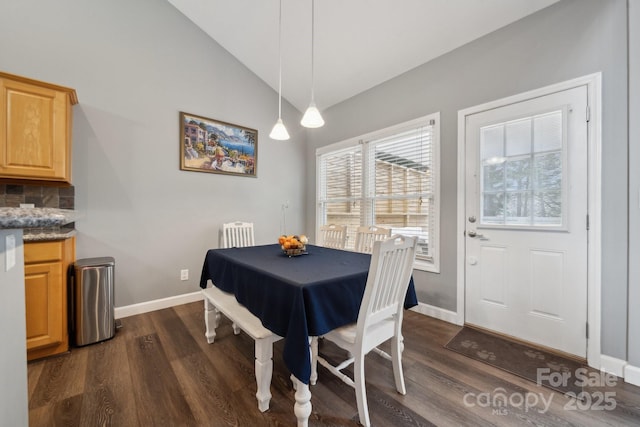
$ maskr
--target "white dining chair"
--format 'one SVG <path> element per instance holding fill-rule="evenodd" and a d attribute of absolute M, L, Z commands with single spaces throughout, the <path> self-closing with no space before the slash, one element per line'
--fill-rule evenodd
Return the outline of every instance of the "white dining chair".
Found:
<path fill-rule="evenodd" d="M 391 358 L 396 389 L 399 393 L 405 395 L 406 391 L 402 367 L 402 338 L 401 331 L 404 307 L 404 301 L 412 273 L 418 239 L 412 237 L 395 235 L 388 240 L 374 242 L 369 272 L 362 302 L 356 323 L 347 325 L 326 333 L 324 339 L 329 340 L 346 350 L 351 357 L 337 366 L 332 365 L 318 354 L 317 346 L 312 346 L 312 371 L 315 371 L 318 362 L 347 384 L 355 388 L 360 423 L 366 427 L 370 426 L 365 384 L 364 356 L 391 338 L 391 355 L 386 357 Z M 340 371 L 352 364 L 354 365 L 353 379 Z"/>
<path fill-rule="evenodd" d="M 391 229 L 374 226 L 362 226 L 357 228 L 355 240 L 355 252 L 372 253 L 373 249 L 373 245 L 375 241 L 385 240 L 391 236 Z"/>
<path fill-rule="evenodd" d="M 336 225 L 334 224 L 327 225 L 323 225 L 319 228 L 321 239 L 321 246 L 337 249 L 344 249 L 346 245 L 347 233 L 347 226 Z"/>
<path fill-rule="evenodd" d="M 223 223 L 222 228 L 222 248 L 255 246 L 254 229 L 254 224 L 250 222 L 238 222 Z"/>

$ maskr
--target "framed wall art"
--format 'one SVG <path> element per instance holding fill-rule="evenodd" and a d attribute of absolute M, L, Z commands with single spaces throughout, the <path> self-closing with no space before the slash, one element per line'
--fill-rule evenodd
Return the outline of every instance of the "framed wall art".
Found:
<path fill-rule="evenodd" d="M 184 170 L 250 177 L 256 177 L 257 165 L 258 134 L 257 130 L 188 113 L 180 112 L 180 169 Z"/>

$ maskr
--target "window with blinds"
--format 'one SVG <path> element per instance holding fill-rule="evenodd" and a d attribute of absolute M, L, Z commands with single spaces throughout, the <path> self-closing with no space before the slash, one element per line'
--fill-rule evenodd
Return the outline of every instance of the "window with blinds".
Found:
<path fill-rule="evenodd" d="M 354 249 L 356 228 L 362 225 L 374 225 L 391 229 L 393 234 L 400 234 L 418 237 L 418 250 L 416 267 L 431 271 L 438 271 L 439 186 L 438 182 L 439 114 L 434 114 L 423 118 L 318 150 L 318 225 L 329 224 L 348 225 L 347 249 Z"/>

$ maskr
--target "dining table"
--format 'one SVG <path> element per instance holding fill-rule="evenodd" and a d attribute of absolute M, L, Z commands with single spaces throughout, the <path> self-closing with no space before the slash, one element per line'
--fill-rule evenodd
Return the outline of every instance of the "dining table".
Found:
<path fill-rule="evenodd" d="M 294 411 L 298 420 L 298 426 L 306 426 L 311 409 L 309 384 L 311 377 L 310 337 L 318 337 L 332 330 L 357 321 L 367 279 L 371 258 L 370 254 L 306 244 L 306 250 L 296 256 L 287 256 L 278 244 L 272 244 L 237 248 L 211 249 L 206 252 L 199 286 L 205 290 L 209 282 L 223 291 L 235 295 L 236 300 L 262 321 L 263 326 L 284 339 L 282 358 L 291 375 L 296 389 Z M 418 305 L 412 278 L 405 299 L 405 309 Z"/>

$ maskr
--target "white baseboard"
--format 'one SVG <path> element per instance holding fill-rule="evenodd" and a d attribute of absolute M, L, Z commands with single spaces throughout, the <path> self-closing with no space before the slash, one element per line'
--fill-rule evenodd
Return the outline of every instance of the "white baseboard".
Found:
<path fill-rule="evenodd" d="M 624 360 L 605 355 L 600 355 L 600 370 L 605 372 L 610 373 L 622 378 L 625 378 L 625 367 L 628 363 Z"/>
<path fill-rule="evenodd" d="M 624 369 L 624 378 L 625 382 L 638 386 L 640 386 L 640 367 L 638 367 L 627 364 Z"/>
<path fill-rule="evenodd" d="M 419 313 L 445 321 L 450 323 L 457 324 L 461 324 L 457 322 L 459 322 L 457 313 L 449 310 L 444 309 L 427 304 L 419 303 L 418 306 L 411 308 L 411 310 Z"/>
<path fill-rule="evenodd" d="M 121 307 L 116 307 L 114 311 L 115 318 L 117 319 L 145 313 L 175 306 L 193 302 L 203 300 L 202 292 L 198 291 L 192 293 L 179 295 L 156 300 L 149 301 Z"/>

